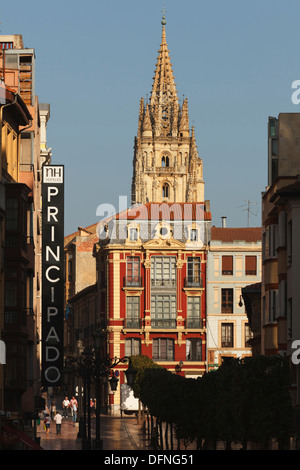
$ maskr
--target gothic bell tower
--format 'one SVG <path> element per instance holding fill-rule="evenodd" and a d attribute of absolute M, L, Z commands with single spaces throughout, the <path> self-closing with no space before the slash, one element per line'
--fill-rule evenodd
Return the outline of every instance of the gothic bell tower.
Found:
<path fill-rule="evenodd" d="M 165 15 L 162 19 L 162 37 L 155 72 L 151 94 L 149 102 L 145 102 L 144 98 L 141 98 L 138 122 L 138 131 L 135 141 L 133 165 L 132 192 L 132 204 L 144 204 L 148 202 L 204 202 L 204 187 L 202 159 L 198 157 L 194 128 L 189 127 L 188 101 L 186 98 L 180 106 L 177 94 L 168 47 L 166 42 Z"/>

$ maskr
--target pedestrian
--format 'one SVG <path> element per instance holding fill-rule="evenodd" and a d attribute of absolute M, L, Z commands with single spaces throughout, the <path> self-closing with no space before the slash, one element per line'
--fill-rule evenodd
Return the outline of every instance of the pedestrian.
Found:
<path fill-rule="evenodd" d="M 49 435 L 50 427 L 50 422 L 51 422 L 49 414 L 46 414 L 46 416 L 44 420 L 44 426 L 46 431 L 46 435 Z"/>
<path fill-rule="evenodd" d="M 56 414 L 56 407 L 54 402 L 52 402 L 51 405 L 51 410 L 50 414 L 52 422 L 54 421 L 54 418 Z"/>
<path fill-rule="evenodd" d="M 76 399 L 73 403 L 72 408 L 72 421 L 75 423 L 77 420 L 77 408 Z"/>
<path fill-rule="evenodd" d="M 56 432 L 57 434 L 61 434 L 61 428 L 62 418 L 63 418 L 61 414 L 58 411 L 55 415 L 54 419 L 56 423 Z"/>
<path fill-rule="evenodd" d="M 78 403 L 75 397 L 73 396 L 71 400 L 70 401 L 71 414 L 73 418 L 73 404 L 75 404 L 78 409 Z M 75 420 L 76 422 L 76 419 Z"/>
<path fill-rule="evenodd" d="M 67 396 L 66 395 L 65 400 L 64 398 L 62 405 L 63 403 L 63 416 L 66 417 L 67 417 L 68 413 L 68 409 L 70 405 L 70 403 Z"/>

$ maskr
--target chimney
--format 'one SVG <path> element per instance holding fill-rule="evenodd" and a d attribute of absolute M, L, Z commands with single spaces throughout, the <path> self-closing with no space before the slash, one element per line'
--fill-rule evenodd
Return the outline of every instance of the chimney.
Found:
<path fill-rule="evenodd" d="M 223 216 L 222 219 L 222 228 L 226 228 L 226 223 L 227 217 Z"/>

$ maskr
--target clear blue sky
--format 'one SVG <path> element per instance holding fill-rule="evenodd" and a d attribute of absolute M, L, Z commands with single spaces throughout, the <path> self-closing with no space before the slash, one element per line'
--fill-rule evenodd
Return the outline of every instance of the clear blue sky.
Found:
<path fill-rule="evenodd" d="M 300 112 L 300 106 L 292 105 L 292 81 L 300 79 L 299 26 L 300 2 L 295 0 L 284 2 L 277 0 L 216 0 L 212 1 L 190 0 L 138 1 L 66 0 L 43 2 L 35 0 L 17 0 L 12 4 L 4 1 L 1 7 L 1 34 L 22 34 L 25 47 L 34 48 L 36 53 L 36 91 L 40 102 L 50 103 L 51 113 L 47 134 L 48 146 L 52 148 L 53 164 L 64 164 L 66 173 L 65 200 L 65 234 L 72 233 L 79 226 L 87 226 L 99 221 L 95 212 L 100 203 L 113 204 L 118 210 L 118 196 L 127 195 L 130 204 L 134 136 L 136 137 L 140 97 L 150 96 L 155 65 L 161 38 L 161 18 L 164 5 L 166 10 L 166 32 L 179 98 L 188 97 L 190 121 L 195 127 L 198 151 L 203 160 L 205 187 L 205 198 L 211 201 L 213 224 L 220 226 L 222 216 L 227 216 L 227 226 L 247 226 L 246 200 L 252 201 L 251 209 L 258 214 L 250 217 L 250 226 L 261 225 L 261 194 L 267 183 L 267 120 L 270 115 L 276 116 L 281 112 Z"/>

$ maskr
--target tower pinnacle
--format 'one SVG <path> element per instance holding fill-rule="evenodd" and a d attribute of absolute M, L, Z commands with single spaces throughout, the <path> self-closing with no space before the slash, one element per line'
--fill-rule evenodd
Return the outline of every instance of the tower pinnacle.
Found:
<path fill-rule="evenodd" d="M 202 167 L 202 161 L 198 156 L 194 128 L 190 137 L 188 102 L 186 98 L 180 106 L 166 38 L 166 24 L 165 12 L 164 8 L 161 22 L 162 28 L 161 41 L 154 74 L 152 88 L 149 101 L 141 102 L 138 127 L 138 135 L 135 141 L 135 150 L 133 166 L 132 191 L 132 204 L 143 204 L 147 201 L 162 202 L 181 202 L 204 201 L 204 185 Z"/>
<path fill-rule="evenodd" d="M 163 14 L 161 23 L 164 27 L 166 25 L 165 12 L 164 7 L 163 10 Z"/>

